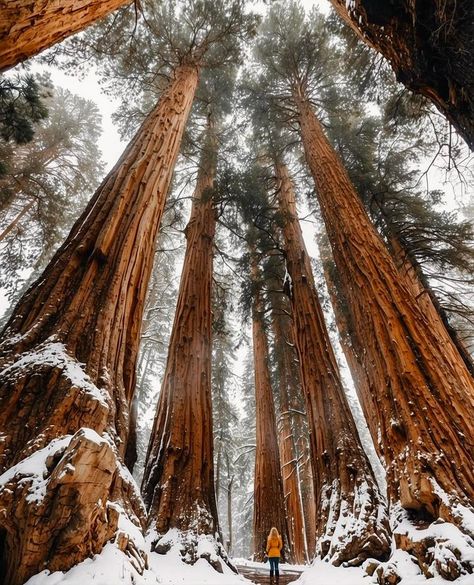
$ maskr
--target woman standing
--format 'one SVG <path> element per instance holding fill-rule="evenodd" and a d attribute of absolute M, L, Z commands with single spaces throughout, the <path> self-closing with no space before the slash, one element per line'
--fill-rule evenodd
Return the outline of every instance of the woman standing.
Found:
<path fill-rule="evenodd" d="M 281 552 L 283 546 L 281 537 L 276 527 L 272 527 L 269 534 L 267 538 L 267 544 L 266 551 L 270 564 L 270 584 L 273 585 L 273 576 L 275 573 L 276 581 L 276 585 L 280 584 L 279 583 L 279 563 Z"/>

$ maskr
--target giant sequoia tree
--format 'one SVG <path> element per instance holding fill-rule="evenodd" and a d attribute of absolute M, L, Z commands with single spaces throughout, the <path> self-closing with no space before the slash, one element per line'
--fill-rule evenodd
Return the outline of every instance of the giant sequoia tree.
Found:
<path fill-rule="evenodd" d="M 473 317 L 473 310 L 466 301 L 466 289 L 472 282 L 474 272 L 473 227 L 469 221 L 460 221 L 455 212 L 438 209 L 443 194 L 436 190 L 423 191 L 417 184 L 423 157 L 431 151 L 432 135 L 422 128 L 417 117 L 399 115 L 396 119 L 386 115 L 368 114 L 361 105 L 354 104 L 348 119 L 346 105 L 355 89 L 352 81 L 344 73 L 344 88 L 329 88 L 325 93 L 324 99 L 328 112 L 328 137 L 336 149 L 369 215 L 382 235 L 399 269 L 400 277 L 413 292 L 423 312 L 430 315 L 429 319 L 446 328 L 471 373 L 474 369 L 472 359 L 452 323 L 459 325 L 461 319 L 468 323 Z M 386 112 L 391 110 L 390 104 L 400 98 L 388 89 L 389 100 Z"/>
<path fill-rule="evenodd" d="M 3 71 L 32 56 L 73 34 L 82 30 L 99 19 L 120 7 L 131 2 L 133 0 L 62 0 L 54 2 L 46 2 L 39 0 L 10 0 L 6 3 L 2 3 L 0 14 L 0 71 Z"/>
<path fill-rule="evenodd" d="M 2 369 L 0 392 L 1 408 L 0 423 L 4 437 L 1 448 L 1 468 L 11 470 L 2 490 L 3 565 L 6 582 L 18 584 L 47 565 L 51 570 L 66 569 L 101 549 L 117 529 L 118 516 L 107 502 L 118 500 L 129 514 L 144 518 L 132 486 L 121 472 L 121 458 L 125 453 L 129 431 L 129 411 L 135 385 L 135 367 L 143 305 L 153 257 L 153 247 L 180 142 L 198 78 L 196 66 L 184 65 L 177 69 L 174 78 L 155 109 L 151 112 L 115 167 L 107 177 L 40 278 L 21 299 L 3 332 L 0 346 Z M 34 453 L 41 453 L 47 462 L 45 495 L 34 503 L 26 496 L 37 479 L 30 471 L 26 482 L 23 461 Z M 87 490 L 77 488 L 83 484 L 90 486 Z M 101 438 L 104 432 L 111 440 Z M 63 496 L 56 498 L 58 488 Z"/>
<path fill-rule="evenodd" d="M 255 243 L 255 230 L 249 231 L 252 293 L 252 328 L 255 386 L 256 416 L 256 448 L 254 486 L 253 557 L 260 562 L 265 554 L 267 538 L 270 527 L 275 526 L 281 534 L 285 549 L 286 558 L 293 559 L 293 542 L 289 542 L 289 536 L 283 488 L 274 400 L 270 372 L 268 342 L 264 317 L 265 313 L 265 305 L 262 292 L 262 277 L 259 271 L 257 249 Z"/>
<path fill-rule="evenodd" d="M 398 0 L 388 3 L 370 2 L 366 0 L 330 0 L 337 12 L 367 44 L 384 55 L 390 63 L 398 79 L 411 90 L 429 98 L 454 126 L 472 149 L 474 148 L 474 79 L 472 71 L 472 59 L 474 52 L 474 6 L 470 0 L 436 0 L 425 3 Z"/>
<path fill-rule="evenodd" d="M 384 559 L 389 555 L 390 541 L 387 513 L 370 465 L 362 447 L 346 397 L 318 298 L 308 254 L 304 242 L 296 211 L 294 188 L 286 166 L 282 160 L 277 160 L 275 167 L 279 205 L 284 239 L 286 266 L 291 280 L 288 288 L 292 306 L 294 333 L 311 432 L 310 436 L 315 493 L 319 511 L 317 518 L 317 553 L 322 557 L 328 556 L 335 565 L 346 561 L 356 565 L 369 557 Z"/>
<path fill-rule="evenodd" d="M 148 451 L 143 482 L 144 499 L 149 511 L 149 521 L 160 537 L 171 528 L 178 528 L 184 535 L 189 532 L 189 550 L 196 533 L 214 535 L 217 530 L 217 511 L 215 498 L 214 481 L 211 393 L 211 294 L 213 259 L 213 245 L 216 215 L 213 196 L 217 159 L 217 139 L 212 114 L 210 114 L 200 161 L 190 220 L 186 228 L 187 248 L 182 272 L 176 312 L 169 346 L 167 363 Z"/>
<path fill-rule="evenodd" d="M 423 518 L 433 522 L 439 519 L 452 523 L 460 533 L 473 534 L 461 510 L 471 506 L 474 487 L 471 462 L 473 429 L 470 415 L 474 400 L 473 380 L 445 329 L 431 322 L 421 311 L 413 295 L 400 281 L 399 274 L 385 246 L 370 221 L 338 157 L 331 147 L 315 114 L 311 98 L 317 82 L 325 76 L 323 67 L 328 48 L 316 14 L 312 14 L 312 27 L 306 26 L 302 13 L 294 9 L 287 13 L 277 6 L 267 25 L 282 41 L 277 50 L 265 51 L 265 36 L 261 53 L 269 71 L 282 73 L 276 83 L 280 92 L 285 85 L 296 110 L 296 119 L 300 127 L 306 158 L 316 184 L 317 194 L 344 294 L 354 316 L 354 324 L 364 349 L 360 358 L 369 378 L 370 396 L 362 397 L 362 402 L 372 435 L 387 468 L 387 482 L 397 544 L 416 555 L 422 568 L 429 573 L 432 560 L 438 572 L 454 578 L 465 566 L 469 570 L 469 560 L 444 562 L 442 546 L 453 547 L 450 543 L 434 545 L 437 539 L 435 528 L 428 532 L 430 537 L 420 541 L 400 528 L 401 518 Z M 311 54 L 306 50 L 308 46 L 314 47 Z"/>
<path fill-rule="evenodd" d="M 104 181 L 65 242 L 41 276 L 19 302 L 1 337 L 0 351 L 2 370 L 0 390 L 2 441 L 0 455 L 1 468 L 9 470 L 1 491 L 2 563 L 6 582 L 17 585 L 46 566 L 52 570 L 69 568 L 92 553 L 98 552 L 117 530 L 119 513 L 112 503 L 117 500 L 137 524 L 143 521 L 143 512 L 130 480 L 121 470 L 130 430 L 130 408 L 135 386 L 135 367 L 144 299 L 152 264 L 155 239 L 183 132 L 193 99 L 201 67 L 235 58 L 238 42 L 252 18 L 242 16 L 241 2 L 224 3 L 217 8 L 198 2 L 188 5 L 200 27 L 200 35 L 191 25 L 180 27 L 173 38 L 167 36 L 149 67 L 163 65 L 163 49 L 167 47 L 166 69 L 170 79 L 155 108 L 151 111 L 115 167 Z M 27 467 L 28 457 L 35 453 L 45 460 L 43 495 L 34 500 L 27 496 L 38 477 Z"/>
<path fill-rule="evenodd" d="M 306 535 L 306 520 L 309 520 L 311 509 L 303 509 L 301 490 L 302 479 L 301 475 L 300 458 L 297 446 L 297 439 L 293 422 L 293 415 L 294 403 L 297 399 L 297 395 L 301 390 L 297 359 L 292 328 L 291 309 L 288 299 L 279 288 L 283 279 L 275 283 L 275 291 L 270 295 L 271 317 L 271 322 L 274 341 L 273 348 L 277 371 L 279 396 L 279 445 L 283 484 L 288 523 L 288 531 L 292 543 L 294 562 L 301 564 L 310 559 Z"/>

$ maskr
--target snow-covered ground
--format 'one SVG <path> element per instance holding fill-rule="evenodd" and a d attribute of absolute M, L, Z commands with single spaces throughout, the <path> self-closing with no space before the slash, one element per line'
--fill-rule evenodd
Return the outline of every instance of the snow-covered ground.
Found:
<path fill-rule="evenodd" d="M 166 555 L 149 554 L 149 568 L 143 575 L 139 575 L 130 562 L 129 558 L 113 544 L 109 543 L 105 547 L 100 555 L 96 555 L 93 559 L 88 559 L 73 568 L 66 573 L 45 571 L 29 579 L 25 585 L 159 585 L 250 585 L 250 582 L 239 575 L 236 575 L 225 565 L 223 575 L 214 570 L 206 560 L 200 559 L 192 566 L 182 562 L 178 546 L 174 546 Z"/>
<path fill-rule="evenodd" d="M 149 554 L 149 568 L 143 575 L 139 575 L 131 565 L 127 556 L 113 544 L 108 543 L 101 554 L 83 562 L 66 573 L 56 572 L 51 574 L 45 571 L 31 578 L 26 585 L 180 585 L 250 585 L 250 581 L 239 575 L 235 575 L 225 566 L 223 574 L 217 572 L 203 559 L 199 559 L 193 566 L 185 564 L 181 559 L 178 547 L 174 547 L 165 555 Z M 301 576 L 294 585 L 368 585 L 376 583 L 376 578 L 368 576 L 362 568 L 351 568 L 337 567 L 322 561 L 317 561 L 310 567 L 286 565 L 281 565 L 281 572 L 291 571 L 297 568 L 304 571 Z M 438 577 L 427 580 L 419 571 L 407 553 L 399 551 L 395 553 L 398 567 L 403 577 L 399 585 L 448 585 L 448 581 Z M 257 570 L 268 571 L 268 565 L 238 559 L 238 564 L 244 564 Z M 455 585 L 474 585 L 474 575 L 464 575 L 455 581 Z"/>

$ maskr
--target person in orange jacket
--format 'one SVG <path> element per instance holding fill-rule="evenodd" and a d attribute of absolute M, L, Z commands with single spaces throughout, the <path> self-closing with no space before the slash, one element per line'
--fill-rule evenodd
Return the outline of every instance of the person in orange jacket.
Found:
<path fill-rule="evenodd" d="M 276 527 L 272 527 L 269 534 L 267 538 L 267 544 L 266 551 L 270 564 L 270 583 L 273 584 L 273 576 L 275 572 L 276 584 L 277 585 L 279 584 L 279 563 L 282 547 L 283 549 L 282 539 L 277 530 Z"/>

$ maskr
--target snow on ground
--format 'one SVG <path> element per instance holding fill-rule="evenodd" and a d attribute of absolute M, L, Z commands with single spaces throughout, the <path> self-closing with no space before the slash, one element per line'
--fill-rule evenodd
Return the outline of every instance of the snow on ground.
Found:
<path fill-rule="evenodd" d="M 302 575 L 294 584 L 299 585 L 368 585 L 377 583 L 376 575 L 369 577 L 361 567 L 336 567 L 324 561 L 316 560 Z M 398 585 L 447 585 L 454 582 L 444 580 L 440 576 L 426 579 L 411 559 L 409 554 L 398 549 L 391 557 L 390 562 L 396 561 L 398 571 L 402 577 Z M 455 585 L 474 585 L 474 575 L 463 575 L 455 581 Z"/>
<path fill-rule="evenodd" d="M 112 543 L 108 543 L 104 548 L 102 553 L 84 561 L 65 573 L 44 571 L 30 578 L 25 585 L 158 585 L 250 585 L 251 582 L 239 575 L 235 575 L 226 565 L 222 574 L 214 570 L 206 560 L 200 558 L 193 566 L 182 562 L 178 543 L 174 545 L 166 555 L 159 555 L 155 553 L 149 553 L 149 568 L 142 576 L 134 569 L 129 558 Z"/>
<path fill-rule="evenodd" d="M 173 547 L 166 555 L 149 554 L 149 568 L 143 575 L 139 575 L 131 565 L 127 556 L 113 544 L 108 543 L 101 554 L 78 565 L 66 573 L 56 572 L 51 574 L 45 571 L 31 578 L 25 585 L 122 585 L 250 585 L 250 581 L 233 573 L 226 566 L 223 574 L 216 572 L 204 559 L 200 559 L 192 566 L 184 563 L 181 559 L 178 546 Z M 286 571 L 292 572 L 296 569 L 304 571 L 300 578 L 293 583 L 297 585 L 369 585 L 376 583 L 376 578 L 368 576 L 361 567 L 354 568 L 336 567 L 326 562 L 318 560 L 311 567 L 285 564 L 280 565 L 282 574 Z M 394 556 L 403 575 L 399 585 L 447 585 L 451 583 L 438 576 L 427 580 L 418 570 L 407 553 L 398 550 Z M 268 564 L 258 563 L 236 558 L 237 563 L 268 573 Z M 474 575 L 464 575 L 455 581 L 455 585 L 474 585 Z"/>

